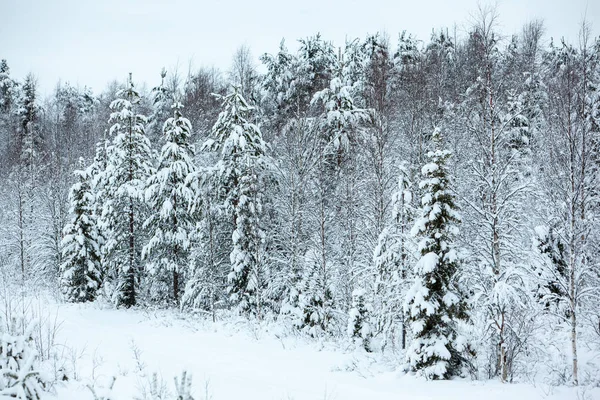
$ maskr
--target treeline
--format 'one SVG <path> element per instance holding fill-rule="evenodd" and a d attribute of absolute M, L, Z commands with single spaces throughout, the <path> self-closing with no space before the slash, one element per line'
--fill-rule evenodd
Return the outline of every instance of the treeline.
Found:
<path fill-rule="evenodd" d="M 37 279 L 61 287 L 67 301 L 92 301 L 101 293 L 123 306 L 159 304 L 203 309 L 215 317 L 217 310 L 231 309 L 253 318 L 276 318 L 312 335 L 345 335 L 368 351 L 387 349 L 406 351 L 408 366 L 434 379 L 467 373 L 480 378 L 500 377 L 503 381 L 544 373 L 559 382 L 600 382 L 591 354 L 598 354 L 600 338 L 599 218 L 600 44 L 584 25 L 577 47 L 563 41 L 545 43 L 541 22 L 528 23 L 519 35 L 503 38 L 496 29 L 495 15 L 484 11 L 463 39 L 438 30 L 425 44 L 404 32 L 393 45 L 384 34 L 349 41 L 340 49 L 318 35 L 300 40 L 299 50 L 290 53 L 282 42 L 278 52 L 261 56 L 266 72 L 258 74 L 245 47 L 236 53 L 229 75 L 205 69 L 183 76 L 163 71 L 161 85 L 146 93 L 138 91 L 130 76 L 125 84 L 113 83 L 101 96 L 60 83 L 52 97 L 43 102 L 36 98 L 36 79 L 30 75 L 21 83 L 11 79 L 5 60 L 0 67 L 0 135 L 2 145 L 2 233 L 0 260 L 9 279 L 24 283 Z"/>

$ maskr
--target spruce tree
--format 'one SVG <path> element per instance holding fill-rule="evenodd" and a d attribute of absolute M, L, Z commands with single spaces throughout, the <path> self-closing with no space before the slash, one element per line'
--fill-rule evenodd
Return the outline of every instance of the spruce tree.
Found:
<path fill-rule="evenodd" d="M 538 301 L 543 305 L 545 309 L 553 312 L 554 314 L 569 317 L 568 305 L 566 300 L 568 296 L 565 283 L 568 279 L 568 256 L 566 252 L 566 247 L 560 237 L 564 237 L 564 232 L 558 232 L 552 227 L 543 225 L 535 227 L 535 233 L 533 242 L 538 254 L 539 263 L 533 263 L 532 272 L 537 283 L 534 294 Z"/>
<path fill-rule="evenodd" d="M 61 244 L 64 262 L 61 266 L 63 292 L 67 300 L 71 302 L 79 302 L 94 301 L 103 278 L 99 240 L 99 235 L 96 218 L 94 211 L 95 203 L 95 197 L 92 191 L 90 174 L 81 164 L 81 169 L 74 171 L 79 180 L 72 186 L 69 198 L 71 205 L 70 212 L 72 216 L 71 222 L 66 225 L 63 232 L 64 236 Z"/>
<path fill-rule="evenodd" d="M 465 342 L 457 330 L 457 323 L 468 320 L 466 299 L 461 291 L 456 280 L 460 265 L 460 261 L 454 242 L 460 220 L 450 188 L 450 182 L 446 163 L 451 153 L 441 148 L 441 133 L 437 129 L 432 136 L 437 149 L 428 153 L 429 162 L 422 167 L 423 180 L 419 183 L 423 193 L 421 202 L 420 217 L 416 220 L 411 233 L 421 238 L 418 247 L 421 256 L 414 268 L 414 281 L 407 294 L 405 307 L 414 337 L 407 352 L 407 361 L 413 371 L 418 371 L 429 379 L 446 379 L 460 374 L 464 359 Z"/>
<path fill-rule="evenodd" d="M 135 113 L 134 107 L 140 102 L 140 97 L 134 86 L 130 75 L 127 87 L 117 93 L 121 97 L 111 103 L 111 109 L 115 110 L 111 115 L 110 121 L 114 123 L 110 130 L 114 138 L 108 150 L 108 159 L 104 178 L 107 198 L 103 206 L 103 226 L 106 239 L 107 267 L 117 282 L 116 299 L 117 304 L 127 307 L 135 305 L 137 301 L 137 287 L 140 276 L 140 242 L 143 238 L 142 222 L 145 218 L 146 207 L 143 201 L 143 195 L 147 179 L 152 173 L 150 142 L 145 133 L 144 125 L 146 121 L 145 117 Z"/>
<path fill-rule="evenodd" d="M 43 149 L 42 140 L 38 127 L 39 119 L 39 108 L 36 103 L 37 95 L 37 81 L 32 74 L 28 74 L 23 84 L 18 106 L 19 128 L 18 146 L 20 147 L 20 161 L 23 167 L 26 169 L 28 174 L 32 176 L 37 165 Z M 32 181 L 35 177 L 29 176 Z"/>
<path fill-rule="evenodd" d="M 264 235 L 260 225 L 260 217 L 262 210 L 259 188 L 259 180 L 266 165 L 266 144 L 263 140 L 259 127 L 250 122 L 254 108 L 248 105 L 236 86 L 233 91 L 223 98 L 224 109 L 213 128 L 212 137 L 204 145 L 204 150 L 220 150 L 222 156 L 215 167 L 215 177 L 218 181 L 220 200 L 232 219 L 232 249 L 230 254 L 231 270 L 228 276 L 228 291 L 232 302 L 242 310 L 254 312 L 260 316 L 263 303 L 262 292 L 266 285 L 265 264 L 262 258 Z"/>
<path fill-rule="evenodd" d="M 151 93 L 152 103 L 152 112 L 148 119 L 147 130 L 147 134 L 153 145 L 160 143 L 160 140 L 164 138 L 164 123 L 169 117 L 170 119 L 173 94 L 171 90 L 167 86 L 166 78 L 167 76 L 167 71 L 163 68 L 161 71 L 161 84 L 158 86 L 153 88 Z"/>
<path fill-rule="evenodd" d="M 5 59 L 0 60 L 0 140 L 2 140 L 2 147 L 0 147 L 0 152 L 3 156 L 5 161 L 0 167 L 0 169 L 8 170 L 12 165 L 16 158 L 14 152 L 16 151 L 14 142 L 15 124 L 14 118 L 16 102 L 17 86 L 16 82 L 10 77 L 10 69 Z"/>
<path fill-rule="evenodd" d="M 190 186 L 186 184 L 186 178 L 196 170 L 193 162 L 194 152 L 194 146 L 189 142 L 192 131 L 191 122 L 182 116 L 181 110 L 183 106 L 179 102 L 175 102 L 172 107 L 175 115 L 165 122 L 163 130 L 165 139 L 158 161 L 158 167 L 154 174 L 148 179 L 145 195 L 147 204 L 154 210 L 144 224 L 152 236 L 143 249 L 142 256 L 150 261 L 150 271 L 159 276 L 170 274 L 166 281 L 171 283 L 173 300 L 178 304 L 180 289 L 183 285 L 180 277 L 189 261 L 191 235 L 195 225 L 194 215 L 188 211 L 194 201 L 195 195 Z"/>
<path fill-rule="evenodd" d="M 95 156 L 93 162 L 87 167 L 86 172 L 89 176 L 90 189 L 94 197 L 93 211 L 92 212 L 95 218 L 97 226 L 98 240 L 97 240 L 100 251 L 101 261 L 101 269 L 105 272 L 104 279 L 106 279 L 106 239 L 104 232 L 103 206 L 107 198 L 106 172 L 108 159 L 108 151 L 110 147 L 110 142 L 106 137 L 106 131 L 104 136 L 105 137 L 96 143 L 96 147 Z"/>
<path fill-rule="evenodd" d="M 373 336 L 370 320 L 372 308 L 366 301 L 365 297 L 366 293 L 363 289 L 355 289 L 352 294 L 352 308 L 350 309 L 347 330 L 348 335 L 355 344 L 363 347 L 367 352 L 371 352 L 371 340 Z"/>

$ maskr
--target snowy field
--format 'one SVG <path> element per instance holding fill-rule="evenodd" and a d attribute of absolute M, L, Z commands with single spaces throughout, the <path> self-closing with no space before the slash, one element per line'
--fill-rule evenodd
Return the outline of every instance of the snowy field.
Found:
<path fill-rule="evenodd" d="M 174 378 L 186 370 L 193 378 L 192 384 L 194 399 L 231 400 L 334 400 L 403 399 L 412 400 L 441 399 L 455 400 L 483 399 L 487 400 L 538 399 L 559 400 L 600 399 L 600 389 L 579 389 L 526 384 L 502 384 L 496 381 L 476 382 L 468 380 L 428 381 L 394 370 L 392 362 L 363 353 L 351 351 L 333 343 L 319 343 L 279 332 L 271 326 L 258 326 L 243 322 L 214 323 L 198 317 L 185 316 L 173 311 L 157 311 L 117 310 L 97 305 L 60 305 L 48 304 L 45 313 L 49 320 L 56 320 L 59 326 L 56 343 L 64 359 L 64 371 L 75 378 L 57 385 L 55 394 L 46 399 L 83 400 L 94 399 L 88 385 L 94 386 L 99 395 L 115 376 L 111 400 L 144 399 L 143 392 L 149 393 L 153 374 L 157 374 L 159 384 L 174 393 Z"/>

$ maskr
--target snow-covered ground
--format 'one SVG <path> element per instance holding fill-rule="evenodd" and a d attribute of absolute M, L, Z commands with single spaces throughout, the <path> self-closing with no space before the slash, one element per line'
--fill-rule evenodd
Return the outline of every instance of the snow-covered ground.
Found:
<path fill-rule="evenodd" d="M 437 399 L 457 400 L 482 399 L 488 400 L 537 399 L 600 399 L 600 389 L 583 391 L 565 387 L 553 388 L 545 385 L 503 384 L 495 381 L 479 382 L 464 380 L 430 382 L 386 368 L 381 361 L 362 353 L 353 352 L 330 343 L 317 343 L 292 336 L 278 334 L 272 327 L 254 326 L 244 322 L 215 323 L 173 312 L 148 312 L 133 310 L 116 310 L 95 305 L 48 305 L 48 315 L 58 312 L 58 319 L 61 323 L 56 342 L 64 349 L 65 367 L 69 375 L 76 373 L 77 381 L 71 380 L 57 385 L 56 393 L 48 399 L 81 400 L 93 398 L 86 384 L 93 384 L 98 391 L 116 377 L 113 392 L 113 400 L 132 400 L 148 388 L 154 371 L 173 393 L 173 379 L 185 370 L 192 374 L 195 399 L 230 400 L 234 399 L 257 400 L 338 400 L 401 399 L 414 400 Z"/>

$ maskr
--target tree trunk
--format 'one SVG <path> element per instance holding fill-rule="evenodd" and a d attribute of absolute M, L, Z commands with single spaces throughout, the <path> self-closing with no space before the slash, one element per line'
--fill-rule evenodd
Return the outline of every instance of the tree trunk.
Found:
<path fill-rule="evenodd" d="M 576 315 L 573 304 L 571 314 L 571 336 L 572 358 L 572 365 L 573 383 L 576 387 L 578 384 L 578 366 L 577 343 L 577 338 L 576 319 Z"/>
<path fill-rule="evenodd" d="M 135 305 L 136 301 L 135 288 L 135 246 L 134 217 L 133 200 L 134 199 L 130 198 L 129 223 L 129 270 L 128 270 L 125 278 L 126 280 L 125 297 L 123 301 L 125 306 L 129 307 Z"/>
<path fill-rule="evenodd" d="M 500 337 L 499 347 L 500 353 L 500 359 L 501 381 L 506 384 L 508 374 L 507 361 L 506 344 L 504 336 L 505 328 L 505 313 L 503 310 L 501 313 Z"/>
<path fill-rule="evenodd" d="M 173 294 L 174 300 L 177 305 L 179 305 L 179 299 L 178 295 L 179 291 L 179 274 L 177 270 L 173 268 Z"/>

